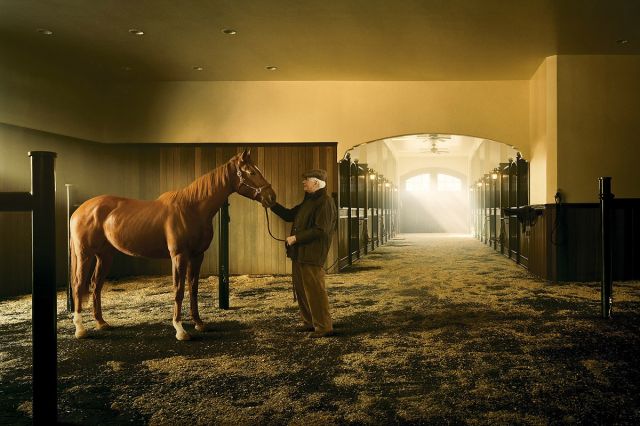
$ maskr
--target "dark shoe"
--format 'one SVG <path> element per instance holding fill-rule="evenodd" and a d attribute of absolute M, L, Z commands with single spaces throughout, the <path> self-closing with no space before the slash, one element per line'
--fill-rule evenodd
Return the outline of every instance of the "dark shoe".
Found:
<path fill-rule="evenodd" d="M 296 327 L 295 330 L 297 332 L 314 332 L 314 330 L 315 330 L 313 326 L 298 326 L 300 327 Z"/>
<path fill-rule="evenodd" d="M 308 334 L 307 337 L 310 338 L 321 338 L 333 336 L 335 335 L 334 331 L 315 331 L 313 332 Z"/>

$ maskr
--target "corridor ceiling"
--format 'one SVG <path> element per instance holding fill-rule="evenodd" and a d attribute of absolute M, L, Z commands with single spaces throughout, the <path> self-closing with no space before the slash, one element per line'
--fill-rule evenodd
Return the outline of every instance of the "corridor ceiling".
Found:
<path fill-rule="evenodd" d="M 530 78 L 544 57 L 556 54 L 640 54 L 640 1 L 636 0 L 184 0 L 0 0 L 0 66 L 17 71 L 30 70 L 91 78 L 141 81 L 300 80 L 385 81 L 392 80 L 518 80 Z"/>

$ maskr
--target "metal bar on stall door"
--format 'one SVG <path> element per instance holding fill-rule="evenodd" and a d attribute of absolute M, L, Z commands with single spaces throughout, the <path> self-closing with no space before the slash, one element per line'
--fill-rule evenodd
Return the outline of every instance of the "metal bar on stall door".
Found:
<path fill-rule="evenodd" d="M 66 298 L 67 296 L 67 312 L 72 313 L 74 310 L 74 303 L 72 295 L 72 274 L 71 265 L 72 261 L 71 258 L 70 235 L 70 225 L 71 207 L 72 203 L 71 198 L 71 188 L 74 184 L 65 184 L 66 190 L 66 213 L 67 247 L 67 277 L 68 281 Z"/>

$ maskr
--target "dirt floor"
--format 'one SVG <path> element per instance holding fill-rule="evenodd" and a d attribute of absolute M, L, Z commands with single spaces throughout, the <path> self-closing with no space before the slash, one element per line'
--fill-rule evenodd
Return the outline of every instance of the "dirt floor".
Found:
<path fill-rule="evenodd" d="M 217 309 L 217 278 L 205 276 L 201 286 L 200 309 L 211 330 L 198 334 L 190 323 L 185 327 L 195 337 L 189 342 L 176 341 L 171 323 L 171 277 L 149 277 L 108 283 L 103 300 L 105 318 L 116 328 L 97 332 L 91 322 L 89 339 L 75 340 L 71 321 L 64 311 L 65 294 L 59 293 L 59 378 L 58 393 L 59 421 L 74 424 L 253 424 L 535 424 L 640 424 L 640 282 L 614 283 L 614 319 L 600 319 L 599 283 L 549 283 L 533 278 L 525 269 L 468 236 L 401 235 L 356 263 L 352 271 L 328 276 L 329 295 L 337 334 L 333 338 L 311 339 L 293 329 L 300 325 L 288 276 L 231 277 L 231 310 Z M 30 424 L 31 373 L 30 298 L 0 301 L 0 424 Z"/>

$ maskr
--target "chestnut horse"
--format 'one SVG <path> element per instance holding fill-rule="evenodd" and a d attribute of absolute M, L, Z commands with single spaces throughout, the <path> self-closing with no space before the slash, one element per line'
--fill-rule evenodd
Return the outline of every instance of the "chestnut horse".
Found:
<path fill-rule="evenodd" d="M 230 195 L 235 191 L 248 198 L 261 202 L 264 207 L 271 207 L 275 202 L 275 193 L 260 171 L 250 160 L 250 151 L 246 151 L 231 158 L 227 163 L 202 176 L 184 188 L 161 194 L 156 200 L 146 201 L 106 195 L 95 197 L 83 203 L 72 215 L 70 225 L 71 234 L 72 292 L 75 306 L 73 320 L 76 338 L 86 337 L 87 333 L 82 323 L 81 313 L 83 300 L 87 298 L 93 285 L 93 310 L 98 329 L 108 328 L 109 324 L 103 319 L 101 305 L 101 289 L 117 249 L 128 255 L 155 258 L 171 258 L 172 264 L 174 299 L 173 323 L 177 340 L 187 340 L 191 337 L 183 328 L 181 320 L 181 310 L 186 281 L 189 285 L 191 316 L 197 331 L 205 331 L 205 326 L 198 312 L 197 298 L 199 273 L 204 254 L 213 239 L 213 217 Z"/>

